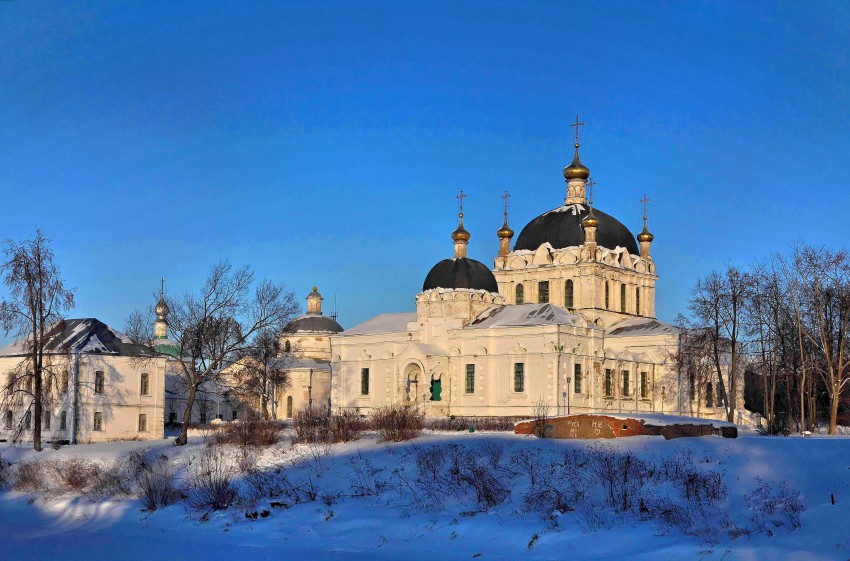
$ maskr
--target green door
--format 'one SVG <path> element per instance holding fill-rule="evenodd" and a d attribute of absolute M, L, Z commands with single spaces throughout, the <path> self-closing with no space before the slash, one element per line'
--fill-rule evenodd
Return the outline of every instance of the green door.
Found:
<path fill-rule="evenodd" d="M 441 401 L 441 380 L 432 380 L 431 385 L 431 401 Z"/>

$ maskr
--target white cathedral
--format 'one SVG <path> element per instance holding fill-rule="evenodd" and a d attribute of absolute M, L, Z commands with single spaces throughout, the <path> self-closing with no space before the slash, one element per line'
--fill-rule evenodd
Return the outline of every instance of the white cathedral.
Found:
<path fill-rule="evenodd" d="M 302 357 L 325 359 L 331 409 L 351 409 L 366 413 L 375 408 L 400 403 L 419 407 L 429 416 L 529 416 L 540 403 L 548 405 L 550 414 L 598 412 L 652 412 L 724 418 L 723 397 L 716 387 L 692 388 L 693 381 L 677 370 L 675 357 L 680 341 L 680 330 L 655 318 L 656 265 L 651 256 L 652 237 L 644 218 L 642 231 L 635 236 L 619 220 L 593 207 L 587 195 L 590 170 L 580 162 L 577 141 L 574 160 L 563 171 L 567 186 L 564 204 L 540 215 L 524 227 L 511 248 L 514 232 L 508 225 L 506 204 L 504 225 L 498 230 L 499 250 L 492 269 L 466 255 L 470 234 L 463 226 L 462 205 L 457 229 L 452 233 L 455 255 L 436 264 L 425 277 L 422 291 L 415 296 L 416 312 L 384 314 L 344 331 L 332 318 L 311 322 L 304 319 L 322 317 L 321 296 L 315 289 L 308 297 L 308 313 L 287 329 L 283 337 L 298 350 L 308 342 L 323 341 L 323 349 L 307 348 Z M 288 401 L 287 416 L 291 416 L 294 396 L 279 396 Z M 295 396 L 295 409 L 307 400 L 301 392 Z M 325 392 L 314 383 L 313 391 Z"/>

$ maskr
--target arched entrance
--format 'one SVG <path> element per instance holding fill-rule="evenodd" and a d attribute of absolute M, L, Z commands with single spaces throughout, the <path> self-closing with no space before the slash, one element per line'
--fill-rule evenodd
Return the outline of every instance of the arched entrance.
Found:
<path fill-rule="evenodd" d="M 423 378 L 421 365 L 413 363 L 404 368 L 404 393 L 407 402 L 418 402 L 422 397 L 422 392 L 428 389 L 421 387 Z"/>

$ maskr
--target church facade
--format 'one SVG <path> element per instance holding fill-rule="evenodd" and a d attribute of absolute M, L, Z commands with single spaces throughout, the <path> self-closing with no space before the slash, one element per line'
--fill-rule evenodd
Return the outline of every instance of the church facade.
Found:
<path fill-rule="evenodd" d="M 452 233 L 454 256 L 437 263 L 426 276 L 421 292 L 415 296 L 416 312 L 381 315 L 330 337 L 330 394 L 332 407 L 365 412 L 398 402 L 419 407 L 428 415 L 528 417 L 543 407 L 549 415 L 596 412 L 657 412 L 718 418 L 725 416 L 720 388 L 697 388 L 677 367 L 675 357 L 681 340 L 679 328 L 655 319 L 656 265 L 650 252 L 654 237 L 648 230 L 645 211 L 642 229 L 636 236 L 618 220 L 594 207 L 587 195 L 590 170 L 580 162 L 578 141 L 573 161 L 564 170 L 567 191 L 562 205 L 540 215 L 524 226 L 514 244 L 506 207 L 504 224 L 498 230 L 499 250 L 492 269 L 466 255 L 470 234 L 463 226 L 462 205 L 457 229 Z"/>

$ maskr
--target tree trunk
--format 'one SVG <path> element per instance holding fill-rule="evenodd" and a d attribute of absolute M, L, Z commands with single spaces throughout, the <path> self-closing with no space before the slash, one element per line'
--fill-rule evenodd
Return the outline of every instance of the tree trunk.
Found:
<path fill-rule="evenodd" d="M 837 434 L 837 418 L 840 394 L 840 390 L 837 384 L 833 384 L 830 394 L 830 417 L 828 434 L 833 435 Z"/>
<path fill-rule="evenodd" d="M 42 440 L 41 436 L 42 422 L 42 402 L 41 398 L 42 386 L 42 373 L 40 367 L 35 374 L 34 392 L 35 396 L 33 412 L 34 416 L 33 431 L 33 447 L 35 451 L 42 451 Z"/>
<path fill-rule="evenodd" d="M 182 446 L 187 443 L 188 435 L 188 428 L 191 421 L 191 416 L 197 391 L 195 383 L 189 383 L 189 390 L 186 407 L 183 416 L 183 421 L 180 434 L 175 441 L 175 445 Z"/>

